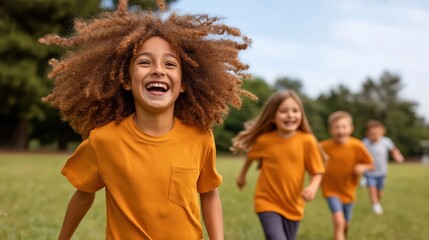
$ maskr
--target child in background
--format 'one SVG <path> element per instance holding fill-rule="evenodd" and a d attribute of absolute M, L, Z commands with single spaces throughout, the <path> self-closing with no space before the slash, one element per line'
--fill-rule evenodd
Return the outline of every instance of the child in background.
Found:
<path fill-rule="evenodd" d="M 69 52 L 60 60 L 52 60 L 49 77 L 55 80 L 53 91 L 43 100 L 60 109 L 62 116 L 85 139 L 67 161 L 62 172 L 77 189 L 68 206 L 59 239 L 70 239 L 79 223 L 91 206 L 97 191 L 105 187 L 107 219 L 106 230 L 106 239 L 203 239 L 200 218 L 200 207 L 210 239 L 223 239 L 223 224 L 221 204 L 217 188 L 222 180 L 215 167 L 215 145 L 211 129 L 214 124 L 219 123 L 228 111 L 228 106 L 238 107 L 242 104 L 241 96 L 254 96 L 241 89 L 241 79 L 246 77 L 245 70 L 249 67 L 238 60 L 238 52 L 248 47 L 250 40 L 237 29 L 229 27 L 206 15 L 178 15 L 174 13 L 165 16 L 134 9 L 128 13 L 127 0 L 120 0 L 116 11 L 104 13 L 88 21 L 77 19 L 74 23 L 74 35 L 66 39 L 53 34 L 40 38 L 41 42 L 69 48 Z"/>
<path fill-rule="evenodd" d="M 321 187 L 324 197 L 327 199 L 328 205 L 332 213 L 332 219 L 334 227 L 334 240 L 344 240 L 351 223 L 353 204 L 355 200 L 355 192 L 358 182 L 359 176 L 368 170 L 373 169 L 372 158 L 361 141 L 351 136 L 353 129 L 353 124 L 352 117 L 348 112 L 342 111 L 338 111 L 330 114 L 328 120 L 330 133 L 333 138 L 321 141 L 321 146 L 329 158 L 325 174 L 322 180 Z"/>
<path fill-rule="evenodd" d="M 246 160 L 237 180 L 237 184 L 240 190 L 246 185 L 246 174 L 253 161 L 256 160 L 260 162 L 260 173 L 256 189 L 254 201 L 255 210 L 258 214 L 265 234 L 266 239 L 283 239 L 292 240 L 296 238 L 300 220 L 303 218 L 305 201 L 313 200 L 319 186 L 324 170 L 324 163 L 322 159 L 321 152 L 316 139 L 313 135 L 304 112 L 303 106 L 297 94 L 292 91 L 281 91 L 273 95 L 266 103 L 259 118 L 246 124 L 246 129 L 239 133 L 233 140 L 232 150 L 236 153 L 241 152 L 247 152 Z M 304 188 L 304 178 L 306 170 L 312 175 L 309 185 Z"/>
<path fill-rule="evenodd" d="M 379 215 L 383 213 L 383 209 L 380 203 L 384 187 L 385 178 L 387 173 L 389 152 L 390 152 L 394 160 L 400 163 L 405 159 L 399 150 L 390 138 L 384 136 L 385 132 L 385 128 L 383 124 L 376 120 L 369 120 L 366 125 L 366 138 L 362 139 L 365 145 L 372 156 L 374 160 L 375 166 L 374 170 L 365 172 L 366 181 L 373 210 L 375 214 Z"/>

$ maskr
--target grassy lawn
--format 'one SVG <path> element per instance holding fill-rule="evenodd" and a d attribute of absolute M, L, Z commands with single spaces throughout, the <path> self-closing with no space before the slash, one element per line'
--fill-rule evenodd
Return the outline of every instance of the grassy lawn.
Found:
<path fill-rule="evenodd" d="M 75 190 L 59 172 L 68 155 L 62 154 L 0 154 L 0 240 L 7 239 L 55 239 L 61 226 L 64 213 L 69 199 Z M 353 223 L 349 233 L 349 240 L 382 239 L 429 239 L 429 167 L 416 164 L 391 164 L 383 204 L 386 213 L 378 217 L 372 214 L 366 190 L 361 188 L 357 190 L 358 198 L 354 209 Z M 243 192 L 239 192 L 235 185 L 235 178 L 243 162 L 234 158 L 221 156 L 218 160 L 218 169 L 224 178 L 224 182 L 220 189 L 224 211 L 225 233 L 226 239 L 263 239 L 261 227 L 257 218 L 253 211 L 253 194 L 258 172 L 251 170 L 248 177 L 248 185 Z M 298 239 L 331 239 L 331 225 L 330 214 L 324 200 L 319 193 L 316 199 L 307 205 L 305 217 L 300 226 Z M 80 225 L 73 239 L 104 239 L 105 218 L 104 194 L 101 190 L 98 194 L 93 207 Z"/>

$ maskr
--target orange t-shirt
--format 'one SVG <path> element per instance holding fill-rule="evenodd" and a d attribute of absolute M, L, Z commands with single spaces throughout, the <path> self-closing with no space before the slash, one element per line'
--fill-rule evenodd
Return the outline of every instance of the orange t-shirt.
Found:
<path fill-rule="evenodd" d="M 311 134 L 298 131 L 289 138 L 283 138 L 278 135 L 277 131 L 273 131 L 259 136 L 255 143 L 247 154 L 247 158 L 253 160 L 261 160 L 262 163 L 255 193 L 254 203 L 256 212 L 275 212 L 290 220 L 298 221 L 303 218 L 305 202 L 301 196 L 304 185 L 305 170 L 312 174 L 324 173 L 324 164 L 315 137 Z"/>
<path fill-rule="evenodd" d="M 221 184 L 222 178 L 217 173 L 215 165 L 215 146 L 213 136 L 211 132 L 204 133 L 197 129 L 183 124 L 177 118 L 173 128 L 170 132 L 160 137 L 149 136 L 138 129 L 131 116 L 126 118 L 118 125 L 113 122 L 93 130 L 89 138 L 84 141 L 67 161 L 62 172 L 77 189 L 87 192 L 94 192 L 105 187 L 107 216 L 106 239 L 203 239 L 198 193 L 211 191 Z"/>
<path fill-rule="evenodd" d="M 332 139 L 325 140 L 321 142 L 321 146 L 329 157 L 327 165 L 326 172 L 323 177 L 321 185 L 321 188 L 325 197 L 337 197 L 344 203 L 352 203 L 355 199 L 355 191 L 359 176 L 354 173 L 354 169 L 357 164 L 368 164 L 372 163 L 372 158 L 362 142 L 354 137 L 350 137 L 346 143 L 341 144 Z"/>

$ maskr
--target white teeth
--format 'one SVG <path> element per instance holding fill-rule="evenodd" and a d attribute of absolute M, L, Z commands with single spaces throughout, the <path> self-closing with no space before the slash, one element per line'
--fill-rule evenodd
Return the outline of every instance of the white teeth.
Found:
<path fill-rule="evenodd" d="M 153 88 L 151 87 L 162 88 L 164 90 L 168 90 L 168 85 L 164 83 L 154 82 L 153 83 L 149 83 L 146 87 L 146 89 Z"/>

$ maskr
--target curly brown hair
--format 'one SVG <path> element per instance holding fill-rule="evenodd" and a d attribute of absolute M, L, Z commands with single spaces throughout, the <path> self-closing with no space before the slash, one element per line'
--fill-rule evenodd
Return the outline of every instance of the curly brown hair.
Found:
<path fill-rule="evenodd" d="M 43 43 L 66 47 L 68 51 L 60 60 L 54 59 L 50 60 L 51 68 L 47 76 L 54 80 L 54 89 L 42 100 L 60 109 L 62 119 L 69 122 L 74 130 L 86 138 L 91 130 L 114 120 L 118 123 L 124 118 L 136 112 L 131 92 L 124 90 L 122 86 L 130 81 L 129 70 L 130 60 L 144 41 L 154 36 L 162 37 L 176 50 L 182 63 L 182 84 L 186 87 L 186 91 L 180 95 L 175 104 L 174 115 L 188 125 L 192 125 L 204 130 L 209 130 L 216 124 L 221 124 L 230 107 L 240 108 L 243 95 L 255 99 L 254 95 L 241 88 L 242 80 L 250 76 L 245 72 L 249 67 L 238 59 L 238 51 L 247 49 L 251 42 L 249 38 L 241 34 L 240 30 L 221 23 L 219 18 L 201 14 L 157 13 L 138 9 L 128 10 L 127 0 L 121 0 L 118 5 L 118 10 L 111 12 L 104 12 L 88 20 L 78 18 L 74 20 L 74 34 L 68 37 L 49 34 L 38 40 Z"/>

